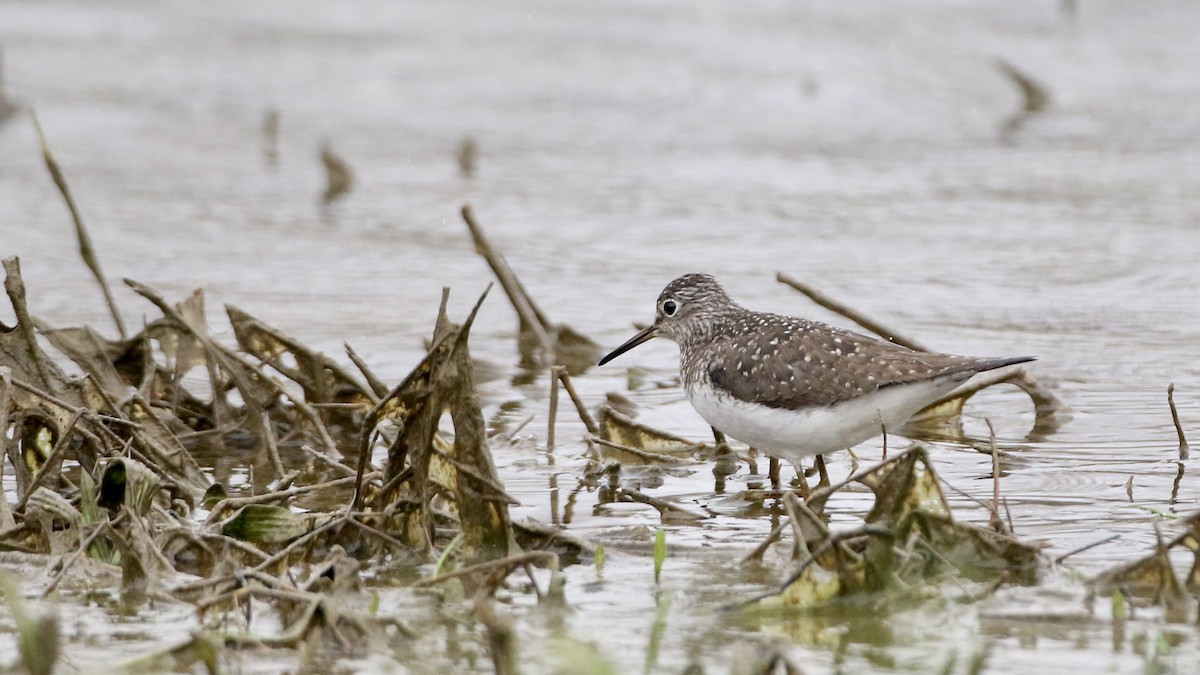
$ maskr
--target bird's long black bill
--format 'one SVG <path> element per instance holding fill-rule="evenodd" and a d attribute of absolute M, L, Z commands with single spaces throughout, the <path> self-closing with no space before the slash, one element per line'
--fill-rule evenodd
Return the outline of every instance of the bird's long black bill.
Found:
<path fill-rule="evenodd" d="M 601 367 L 618 356 L 651 339 L 655 337 L 657 333 L 657 326 L 652 324 L 635 335 L 627 341 L 602 358 L 598 363 Z"/>

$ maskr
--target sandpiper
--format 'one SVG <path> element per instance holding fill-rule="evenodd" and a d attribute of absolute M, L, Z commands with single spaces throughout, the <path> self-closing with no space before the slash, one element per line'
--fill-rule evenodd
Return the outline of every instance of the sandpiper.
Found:
<path fill-rule="evenodd" d="M 658 297 L 654 322 L 600 360 L 600 365 L 659 335 L 675 341 L 680 347 L 680 373 L 688 399 L 706 422 L 726 435 L 793 464 L 802 478 L 801 459 L 852 447 L 886 431 L 896 429 L 918 411 L 955 389 L 977 373 L 1033 360 L 1035 356 L 982 358 L 918 351 L 814 321 L 745 309 L 733 301 L 710 274 L 686 274 L 670 282 Z"/>

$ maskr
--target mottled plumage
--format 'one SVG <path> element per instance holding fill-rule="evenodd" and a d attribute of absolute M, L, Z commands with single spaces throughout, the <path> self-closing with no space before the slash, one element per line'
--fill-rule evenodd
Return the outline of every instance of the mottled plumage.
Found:
<path fill-rule="evenodd" d="M 657 335 L 677 341 L 681 350 L 680 371 L 688 397 L 706 421 L 736 439 L 790 460 L 847 448 L 904 422 L 909 416 L 949 392 L 978 372 L 1032 360 L 1032 357 L 980 358 L 917 351 L 814 321 L 747 310 L 732 301 L 712 276 L 692 273 L 675 279 L 659 294 L 656 322 L 605 357 L 601 364 Z"/>

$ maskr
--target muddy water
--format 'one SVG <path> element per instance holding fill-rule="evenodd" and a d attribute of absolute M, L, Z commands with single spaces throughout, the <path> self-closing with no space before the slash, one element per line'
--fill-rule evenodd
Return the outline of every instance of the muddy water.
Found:
<path fill-rule="evenodd" d="M 702 525 L 671 526 L 664 585 L 671 598 L 656 667 L 676 673 L 693 658 L 720 673 L 741 645 L 777 644 L 812 672 L 923 671 L 986 653 L 986 672 L 1143 670 L 1160 644 L 1158 623 L 1133 623 L 1118 637 L 1103 605 L 1089 615 L 1072 580 L 1149 551 L 1158 527 L 1198 506 L 1194 459 L 1173 495 L 1178 456 L 1164 391 L 1174 381 L 1184 428 L 1199 429 L 1200 245 L 1200 6 L 1186 2 L 1085 2 L 1072 18 L 1055 3 L 721 3 L 612 2 L 599 5 L 367 2 L 218 3 L 9 3 L 0 6 L 8 96 L 35 108 L 76 194 L 109 277 L 134 277 L 174 297 L 205 287 L 217 332 L 222 303 L 231 303 L 334 355 L 348 341 L 391 383 L 417 362 L 443 286 L 453 287 L 452 310 L 461 316 L 490 278 L 456 214 L 468 200 L 547 314 L 613 346 L 651 316 L 657 290 L 679 272 L 708 270 L 747 306 L 839 322 L 773 279 L 778 270 L 794 275 L 932 347 L 965 354 L 1039 354 L 1034 370 L 1071 408 L 1070 422 L 1046 438 L 1027 439 L 1033 412 L 1020 392 L 998 388 L 973 400 L 963 427 L 980 441 L 990 418 L 1008 455 L 1002 487 L 1017 534 L 1046 542 L 1055 556 L 1116 533 L 1121 539 L 1075 555 L 1035 593 L 1009 592 L 981 607 L 944 604 L 747 624 L 716 612 L 720 604 L 760 592 L 783 571 L 746 573 L 733 564 L 772 527 L 773 515 L 739 498 L 745 471 L 717 493 L 709 464 L 664 477 L 652 493 L 714 516 Z M 545 452 L 547 380 L 515 386 L 514 315 L 498 295 L 487 302 L 472 338 L 473 352 L 504 367 L 507 377 L 482 385 L 489 416 L 501 428 L 535 416 L 512 444 L 496 444 L 497 463 L 521 516 L 556 522 L 608 543 L 603 581 L 590 566 L 568 569 L 568 636 L 592 644 L 622 670 L 644 667 L 657 599 L 649 553 L 658 512 L 642 505 L 602 504 L 577 482 L 585 464 L 582 426 L 565 415 L 554 454 Z M 34 311 L 52 324 L 110 326 L 101 298 L 75 253 L 68 217 L 42 166 L 30 122 L 19 116 L 0 128 L 0 255 L 20 255 Z M 708 431 L 670 382 L 677 361 L 671 343 L 652 343 L 576 381 L 589 403 L 627 387 L 627 368 L 642 368 L 648 385 L 629 393 L 646 421 L 700 440 Z M 106 615 L 97 609 L 90 621 L 65 627 L 77 659 L 114 659 L 187 630 L 193 619 L 183 611 L 120 619 L 121 654 L 89 642 Z M 990 459 L 963 444 L 945 444 L 933 456 L 944 479 L 969 496 L 990 497 Z M 1000 57 L 1049 86 L 1052 104 L 1005 138 L 1000 130 L 1022 103 L 1016 89 L 994 65 Z M 315 153 L 325 139 L 354 167 L 357 189 L 331 208 L 318 205 L 323 179 Z M 525 649 L 544 670 L 560 658 L 554 631 L 517 593 Z M 1185 671 L 1198 652 L 1195 629 L 1184 626 L 1158 658 Z M 421 646 L 410 657 L 430 670 L 468 667 L 472 660 Z M 850 494 L 830 504 L 835 524 L 855 524 L 870 500 Z M 279 162 L 265 159 L 261 128 L 268 108 L 280 113 Z M 463 178 L 454 155 L 466 136 L 479 143 L 478 172 Z M 988 513 L 970 498 L 951 493 L 956 516 L 982 523 Z M 121 287 L 117 301 L 131 323 L 150 308 Z M 240 667 L 267 670 L 287 664 L 250 655 Z M 848 455 L 832 461 L 835 479 L 853 468 Z M 879 459 L 880 443 L 857 450 L 863 463 Z M 386 670 L 388 658 L 371 656 L 356 667 Z"/>

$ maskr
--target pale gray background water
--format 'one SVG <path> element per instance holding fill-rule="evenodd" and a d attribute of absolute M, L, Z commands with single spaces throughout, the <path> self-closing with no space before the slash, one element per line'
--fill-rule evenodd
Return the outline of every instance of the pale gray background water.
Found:
<path fill-rule="evenodd" d="M 392 383 L 417 361 L 443 285 L 454 287 L 452 310 L 461 315 L 490 278 L 456 213 L 467 200 L 546 313 L 614 347 L 651 315 L 659 288 L 681 271 L 714 272 L 746 306 L 831 319 L 773 277 L 784 270 L 934 348 L 965 353 L 1040 355 L 1034 369 L 1073 410 L 1071 423 L 1043 442 L 1021 444 L 1032 413 L 1013 391 L 990 393 L 972 405 L 966 430 L 980 437 L 986 414 L 1008 446 L 1024 447 L 1003 483 L 1018 535 L 1050 542 L 1054 555 L 1116 532 L 1122 539 L 1072 558 L 1084 575 L 1148 552 L 1160 513 L 1189 513 L 1200 496 L 1192 474 L 1170 504 L 1176 444 L 1164 392 L 1173 380 L 1184 425 L 1200 436 L 1200 366 L 1197 362 L 1200 236 L 1200 5 L 1193 2 L 1083 2 L 1073 19 L 1055 2 L 604 2 L 329 2 L 6 2 L 0 6 L 8 95 L 35 108 L 75 193 L 125 315 L 135 325 L 152 309 L 118 282 L 128 275 L 175 297 L 205 287 L 217 331 L 222 303 L 232 303 L 334 355 L 347 339 Z M 859 625 L 795 626 L 783 641 L 815 673 L 834 668 L 839 639 L 846 669 L 928 669 L 954 648 L 992 644 L 989 672 L 1141 670 L 1144 661 L 1128 641 L 1114 647 L 1104 617 L 1030 639 L 968 611 L 893 620 L 885 640 Z M 42 165 L 31 124 L 23 115 L 0 127 L 0 256 L 20 255 L 33 310 L 52 324 L 110 326 L 102 301 L 77 254 L 67 214 Z M 711 615 L 711 600 L 756 591 L 725 561 L 747 552 L 771 525 L 736 502 L 714 498 L 707 465 L 653 492 L 724 514 L 702 527 L 672 528 L 667 581 L 678 589 L 661 662 L 672 673 L 695 653 L 723 669 L 729 642 L 764 634 Z M 593 641 L 625 667 L 640 667 L 655 606 L 647 557 L 612 555 L 605 587 L 584 591 L 591 568 L 571 571 L 571 635 Z M 490 414 L 504 401 L 522 401 L 508 422 L 537 414 L 527 443 L 496 451 L 507 486 L 524 504 L 514 512 L 550 521 L 549 477 L 558 470 L 563 503 L 583 465 L 580 424 L 563 421 L 556 466 L 534 444 L 544 444 L 545 378 L 525 389 L 494 381 L 484 387 Z M 577 381 L 590 403 L 625 387 L 626 366 L 640 365 L 664 381 L 674 372 L 674 347 L 654 342 Z M 500 363 L 515 364 L 514 318 L 502 296 L 490 298 L 474 333 L 473 352 Z M 1052 106 L 1002 143 L 1000 126 L 1021 104 L 1016 88 L 994 67 L 1001 57 L 1050 87 Z M 581 533 L 612 536 L 613 527 L 658 525 L 654 510 L 623 505 L 593 512 L 594 495 L 582 494 L 572 524 Z M 708 432 L 675 389 L 637 392 L 646 419 L 698 439 Z M 358 188 L 331 209 L 317 206 L 323 180 L 315 149 L 324 138 L 354 167 Z M 935 456 L 943 475 L 963 491 L 990 495 L 988 458 L 951 446 Z M 260 130 L 266 108 L 281 111 L 280 165 L 266 165 Z M 480 144 L 479 173 L 461 178 L 453 155 L 466 135 Z M 986 511 L 955 496 L 959 516 L 985 521 Z M 1196 636 L 1188 627 L 1178 658 L 1195 658 Z M 860 514 L 865 502 L 835 508 L 845 524 Z M 186 631 L 189 616 L 147 618 Z M 877 442 L 860 453 L 877 459 Z"/>

